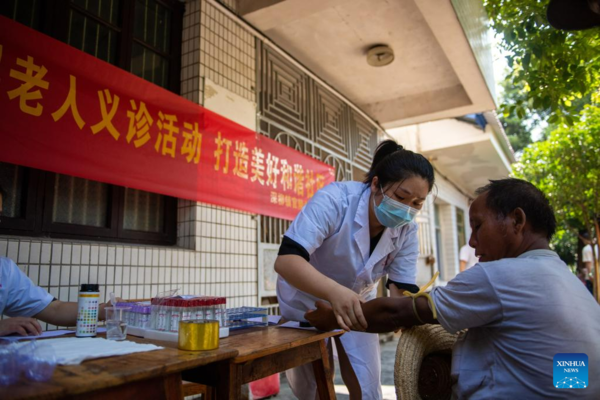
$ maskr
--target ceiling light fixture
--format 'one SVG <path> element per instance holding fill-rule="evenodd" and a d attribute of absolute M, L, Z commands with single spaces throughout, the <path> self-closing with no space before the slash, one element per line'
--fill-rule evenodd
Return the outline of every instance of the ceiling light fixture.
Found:
<path fill-rule="evenodd" d="M 394 58 L 394 52 L 389 46 L 385 45 L 376 45 L 367 50 L 367 60 L 368 64 L 372 66 L 379 67 L 388 65 L 393 62 Z"/>

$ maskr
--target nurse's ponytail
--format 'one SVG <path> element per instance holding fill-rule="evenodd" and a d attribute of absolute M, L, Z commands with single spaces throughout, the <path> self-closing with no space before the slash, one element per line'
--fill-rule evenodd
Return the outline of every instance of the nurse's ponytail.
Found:
<path fill-rule="evenodd" d="M 389 183 L 402 181 L 413 176 L 418 176 L 424 179 L 428 182 L 430 192 L 433 187 L 435 180 L 433 167 L 429 161 L 422 155 L 405 149 L 393 140 L 387 140 L 380 143 L 376 150 L 370 170 L 364 182 L 370 184 L 375 176 L 377 176 L 380 184 L 384 187 Z"/>

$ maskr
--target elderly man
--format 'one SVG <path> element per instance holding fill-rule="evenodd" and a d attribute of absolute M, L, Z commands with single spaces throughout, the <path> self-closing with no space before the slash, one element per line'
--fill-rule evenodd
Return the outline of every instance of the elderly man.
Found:
<path fill-rule="evenodd" d="M 455 278 L 444 287 L 436 287 L 430 293 L 431 301 L 426 296 L 415 298 L 381 298 L 362 304 L 370 332 L 383 332 L 425 323 L 438 323 L 451 333 L 467 329 L 467 333 L 459 337 L 453 352 L 452 375 L 455 380 L 454 397 L 460 399 L 507 398 L 524 399 L 545 398 L 600 399 L 600 384 L 594 380 L 586 382 L 586 388 L 572 390 L 556 388 L 558 382 L 553 381 L 553 358 L 558 353 L 584 353 L 588 355 L 589 378 L 600 376 L 600 308 L 578 279 L 549 247 L 549 241 L 554 233 L 556 225 L 554 214 L 545 196 L 530 183 L 515 179 L 496 180 L 477 191 L 478 196 L 470 210 L 471 237 L 470 245 L 475 248 L 480 262 Z M 316 327 L 327 330 L 338 327 L 328 304 L 319 302 L 315 311 L 308 312 L 305 317 Z"/>
<path fill-rule="evenodd" d="M 0 337 L 12 334 L 27 335 L 39 335 L 43 331 L 37 319 L 58 326 L 75 326 L 77 319 L 77 302 L 63 302 L 56 299 L 45 290 L 35 285 L 17 266 L 14 262 L 7 258 L 0 256 L 0 314 L 12 317 L 0 320 Z M 0 218 L 2 218 L 3 199 L 6 194 L 0 186 Z M 105 305 L 101 303 L 99 315 L 104 316 L 103 310 Z"/>

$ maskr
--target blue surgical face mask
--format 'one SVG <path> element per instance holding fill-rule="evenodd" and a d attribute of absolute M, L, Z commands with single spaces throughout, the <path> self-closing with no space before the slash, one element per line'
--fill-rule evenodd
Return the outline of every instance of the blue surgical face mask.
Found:
<path fill-rule="evenodd" d="M 377 207 L 373 196 L 373 205 L 376 217 L 383 226 L 390 228 L 397 228 L 405 225 L 413 221 L 419 210 L 406 205 L 391 198 L 384 193 L 382 188 L 380 186 L 382 193 L 383 199 Z"/>

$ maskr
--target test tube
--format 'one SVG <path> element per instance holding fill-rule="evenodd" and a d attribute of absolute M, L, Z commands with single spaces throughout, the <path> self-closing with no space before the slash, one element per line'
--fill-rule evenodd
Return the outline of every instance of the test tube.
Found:
<path fill-rule="evenodd" d="M 157 329 L 161 331 L 166 331 L 169 327 L 169 311 L 170 309 L 168 305 L 169 301 L 168 299 L 162 298 L 160 301 L 158 308 L 158 318 Z"/>
<path fill-rule="evenodd" d="M 212 297 L 208 297 L 206 298 L 205 307 L 205 319 L 209 320 L 213 320 L 215 316 L 214 313 L 214 298 Z"/>
<path fill-rule="evenodd" d="M 193 300 L 191 299 L 189 300 L 182 300 L 182 310 L 181 319 L 184 320 L 188 320 L 192 319 L 192 310 Z"/>
<path fill-rule="evenodd" d="M 150 323 L 151 307 L 147 306 L 142 306 L 141 309 L 139 324 L 138 326 L 141 328 L 145 329 L 149 329 L 150 327 Z"/>
<path fill-rule="evenodd" d="M 179 327 L 179 323 L 181 319 L 181 315 L 182 309 L 181 304 L 182 304 L 181 300 L 177 299 L 173 299 L 171 300 L 170 323 L 170 328 L 168 329 L 172 332 L 178 332 Z"/>
<path fill-rule="evenodd" d="M 225 326 L 226 318 L 226 310 L 225 306 L 226 302 L 226 298 L 224 297 L 220 297 L 219 299 L 218 297 L 217 314 L 217 320 L 218 320 L 221 327 Z"/>
<path fill-rule="evenodd" d="M 158 308 L 157 301 L 156 297 L 151 299 L 151 304 L 150 308 L 151 310 L 150 321 L 150 325 L 151 329 L 158 330 Z"/>
<path fill-rule="evenodd" d="M 195 319 L 200 320 L 201 320 L 205 319 L 204 308 L 204 298 L 197 298 L 195 301 L 196 306 L 195 309 Z"/>

